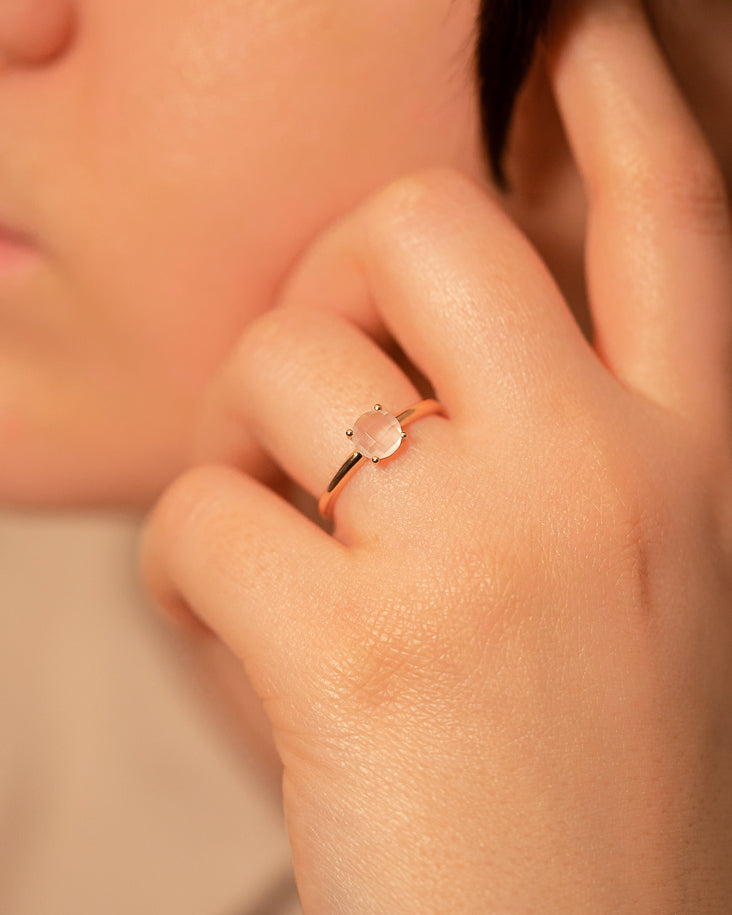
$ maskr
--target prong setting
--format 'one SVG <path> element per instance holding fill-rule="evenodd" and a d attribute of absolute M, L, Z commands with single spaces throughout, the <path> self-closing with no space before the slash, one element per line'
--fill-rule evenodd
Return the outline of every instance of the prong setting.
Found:
<path fill-rule="evenodd" d="M 397 418 L 386 410 L 379 404 L 375 404 L 372 410 L 361 415 L 347 432 L 348 436 L 356 450 L 374 463 L 389 456 L 395 452 L 402 442 L 404 435 L 401 425 Z"/>

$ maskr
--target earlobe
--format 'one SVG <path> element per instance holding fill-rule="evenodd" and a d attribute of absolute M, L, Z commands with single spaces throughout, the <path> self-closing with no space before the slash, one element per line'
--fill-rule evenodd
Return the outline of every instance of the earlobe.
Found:
<path fill-rule="evenodd" d="M 75 28 L 76 11 L 72 0 L 4 0 L 0 5 L 0 63 L 5 66 L 23 66 L 44 64 L 62 55 L 71 42 Z"/>

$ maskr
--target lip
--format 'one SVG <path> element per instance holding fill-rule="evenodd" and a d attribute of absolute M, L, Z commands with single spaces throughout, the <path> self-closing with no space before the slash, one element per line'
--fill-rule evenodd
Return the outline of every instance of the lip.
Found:
<path fill-rule="evenodd" d="M 0 222 L 0 276 L 21 267 L 37 253 L 37 247 L 31 237 L 24 232 Z"/>

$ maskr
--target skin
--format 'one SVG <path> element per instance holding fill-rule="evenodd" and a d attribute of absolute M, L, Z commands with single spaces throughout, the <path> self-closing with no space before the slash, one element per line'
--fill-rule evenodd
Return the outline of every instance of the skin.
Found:
<path fill-rule="evenodd" d="M 490 190 L 478 144 L 468 37 L 475 10 L 469 3 L 299 3 L 78 5 L 14 0 L 0 13 L 7 186 L 38 245 L 1 290 L 0 418 L 4 447 L 0 496 L 15 503 L 145 505 L 188 463 L 149 516 L 141 558 L 150 589 L 169 612 L 204 623 L 242 660 L 269 718 L 284 766 L 285 801 L 299 887 L 305 911 L 724 911 L 731 891 L 727 852 L 732 839 L 730 597 L 732 593 L 731 252 L 722 135 L 699 130 L 633 1 L 570 4 L 548 45 L 546 81 L 538 64 L 523 97 L 513 149 L 518 195 L 504 207 Z M 449 413 L 410 426 L 408 448 L 382 467 L 361 467 L 339 500 L 333 529 L 297 511 L 282 495 L 292 478 L 313 506 L 348 447 L 343 431 L 375 398 L 398 409 L 421 396 L 426 378 Z M 592 347 L 572 320 L 583 304 L 576 275 L 587 199 L 588 304 L 596 330 Z M 547 162 L 530 168 L 531 113 L 540 110 Z M 556 134 L 560 116 L 571 147 Z"/>
<path fill-rule="evenodd" d="M 249 475 L 215 462 L 187 472 L 165 493 L 149 520 L 142 553 L 146 577 L 159 602 L 175 613 L 193 612 L 241 658 L 269 716 L 284 767 L 284 797 L 302 906 L 308 912 L 725 912 L 732 892 L 728 855 L 732 834 L 732 621 L 732 378 L 732 238 L 724 178 L 634 2 L 571 5 L 549 41 L 551 85 L 588 195 L 587 272 L 596 339 L 587 343 L 546 266 L 502 208 L 454 170 L 429 170 L 400 179 L 369 199 L 311 245 L 274 308 L 251 324 L 209 394 L 207 423 L 239 430 L 243 455 L 262 447 L 315 499 L 327 486 L 343 430 L 373 400 L 409 405 L 422 393 L 376 342 L 387 327 L 432 384 L 449 416 L 424 418 L 410 428 L 410 450 L 384 466 L 360 468 L 339 499 L 331 534 Z"/>
<path fill-rule="evenodd" d="M 0 11 L 5 192 L 0 200 L 0 219 L 30 234 L 38 254 L 0 284 L 0 501 L 9 504 L 146 506 L 190 459 L 190 426 L 202 392 L 248 322 L 271 306 L 288 272 L 317 233 L 376 189 L 404 173 L 433 164 L 452 166 L 492 193 L 479 134 L 472 57 L 475 0 L 335 3 L 331 0 L 181 3 L 172 0 L 84 5 L 65 0 L 6 0 Z M 517 192 L 504 205 L 541 251 L 584 329 L 590 331 L 582 278 L 583 192 L 555 114 L 540 54 L 518 109 L 509 169 Z M 661 28 L 685 89 L 704 118 L 707 133 L 732 176 L 732 133 L 717 115 L 720 85 L 732 92 L 726 44 L 712 44 L 706 31 L 698 36 L 709 52 L 690 61 L 687 34 L 729 15 L 729 6 L 708 0 L 704 10 L 686 0 L 662 7 Z"/>
<path fill-rule="evenodd" d="M 0 222 L 19 220 L 38 243 L 41 255 L 0 288 L 0 435 L 3 441 L 0 500 L 12 503 L 146 505 L 186 463 L 190 420 L 200 393 L 247 323 L 270 306 L 288 270 L 316 233 L 375 189 L 403 173 L 432 164 L 448 164 L 479 179 L 485 171 L 479 140 L 469 41 L 475 4 L 448 0 L 336 4 L 330 0 L 261 0 L 182 3 L 168 0 L 74 4 L 60 0 L 10 0 L 0 12 L 0 47 L 6 59 L 2 88 L 5 194 L 0 202 Z"/>

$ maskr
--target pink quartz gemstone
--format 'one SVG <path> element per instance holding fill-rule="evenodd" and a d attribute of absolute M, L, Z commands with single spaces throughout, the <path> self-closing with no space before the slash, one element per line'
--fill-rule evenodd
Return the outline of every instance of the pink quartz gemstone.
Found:
<path fill-rule="evenodd" d="M 386 458 L 395 452 L 401 443 L 402 439 L 402 431 L 401 426 L 395 416 L 383 410 L 373 410 L 361 415 L 353 426 L 353 433 L 351 440 L 355 449 L 367 458 Z"/>

